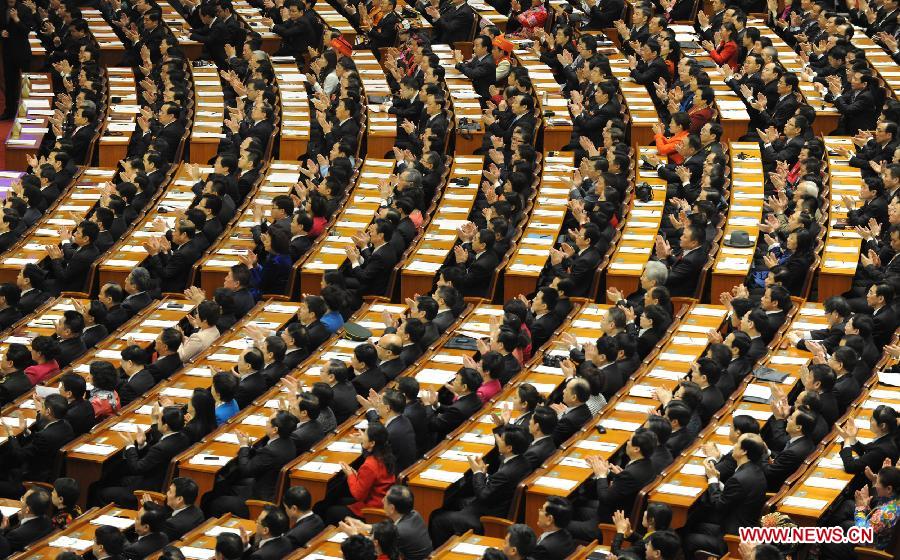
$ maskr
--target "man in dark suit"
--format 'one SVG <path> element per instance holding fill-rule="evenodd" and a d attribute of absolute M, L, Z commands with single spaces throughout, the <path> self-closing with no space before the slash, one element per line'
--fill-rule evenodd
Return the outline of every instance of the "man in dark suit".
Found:
<path fill-rule="evenodd" d="M 256 529 L 253 540 L 244 557 L 248 560 L 279 560 L 284 558 L 292 552 L 293 548 L 291 541 L 285 535 L 289 528 L 289 520 L 287 514 L 278 506 L 266 505 L 258 517 L 256 523 Z"/>
<path fill-rule="evenodd" d="M 797 76 L 792 73 L 786 73 L 778 79 L 775 100 L 767 100 L 766 106 L 760 106 L 758 100 L 751 101 L 750 105 L 753 110 L 750 112 L 752 120 L 760 124 L 759 128 L 763 130 L 774 127 L 781 132 L 788 120 L 794 116 L 799 105 L 796 94 L 799 82 Z M 763 69 L 763 81 L 768 76 L 772 76 L 772 72 L 769 68 L 772 62 Z"/>
<path fill-rule="evenodd" d="M 480 517 L 485 515 L 507 517 L 517 486 L 532 471 L 529 463 L 522 455 L 528 447 L 529 437 L 521 428 L 509 426 L 500 434 L 495 435 L 498 452 L 502 462 L 494 473 L 488 476 L 487 466 L 481 458 L 470 458 L 474 499 L 468 501 L 460 511 L 453 511 L 444 509 L 434 512 L 431 517 L 429 530 L 434 546 L 440 546 L 453 535 L 460 535 L 470 530 L 482 531 Z"/>
<path fill-rule="evenodd" d="M 56 359 L 62 369 L 66 367 L 86 352 L 86 348 L 81 338 L 84 325 L 84 320 L 82 316 L 79 312 L 72 310 L 66 310 L 61 318 L 57 319 L 55 329 L 60 352 Z"/>
<path fill-rule="evenodd" d="M 357 399 L 357 393 L 350 381 L 350 369 L 340 360 L 332 359 L 320 369 L 320 378 L 332 388 L 333 394 L 333 399 L 330 405 L 338 425 L 340 425 L 356 412 L 360 405 Z"/>
<path fill-rule="evenodd" d="M 558 292 L 552 288 L 540 288 L 536 293 L 530 304 L 530 309 L 534 317 L 529 326 L 532 337 L 532 349 L 540 349 L 550 338 L 560 325 L 560 321 L 553 311 L 556 305 L 558 297 Z"/>
<path fill-rule="evenodd" d="M 305 295 L 299 303 L 299 308 L 296 316 L 300 323 L 306 328 L 308 349 L 310 352 L 314 351 L 332 336 L 328 329 L 320 320 L 323 315 L 328 311 L 324 300 L 321 296 L 309 295 Z"/>
<path fill-rule="evenodd" d="M 235 398 L 240 408 L 247 407 L 268 389 L 268 385 L 261 371 L 264 364 L 264 359 L 261 351 L 254 347 L 244 351 L 232 371 L 238 376 L 238 386 Z"/>
<path fill-rule="evenodd" d="M 487 229 L 481 229 L 468 242 L 454 247 L 452 258 L 461 273 L 457 285 L 464 297 L 490 297 L 491 281 L 499 263 L 496 253 L 492 250 L 495 239 L 494 233 Z M 470 245 L 470 249 L 466 249 L 466 245 Z"/>
<path fill-rule="evenodd" d="M 348 280 L 348 285 L 359 290 L 361 295 L 385 295 L 393 269 L 397 262 L 398 257 L 389 243 L 394 231 L 393 225 L 386 220 L 376 219 L 368 228 L 368 240 L 363 236 L 355 239 L 356 244 L 347 247 L 348 265 L 344 267 L 344 273 Z M 371 244 L 371 248 L 367 247 L 367 242 Z"/>
<path fill-rule="evenodd" d="M 774 457 L 772 461 L 764 466 L 764 471 L 769 491 L 776 492 L 781 488 L 787 478 L 793 474 L 801 465 L 814 448 L 815 444 L 810 436 L 815 428 L 816 418 L 811 414 L 799 408 L 788 416 L 789 408 L 775 405 L 774 416 L 766 425 L 762 433 L 764 439 Z"/>
<path fill-rule="evenodd" d="M 122 307 L 127 313 L 129 317 L 132 317 L 141 311 L 153 302 L 153 298 L 150 293 L 152 286 L 152 279 L 148 270 L 142 267 L 136 267 L 130 272 L 126 278 L 123 286 L 127 295 L 122 302 Z"/>
<path fill-rule="evenodd" d="M 611 82 L 601 82 L 594 92 L 593 104 L 590 99 L 585 101 L 585 105 L 577 104 L 573 106 L 573 131 L 569 145 L 577 152 L 584 152 L 580 144 L 580 138 L 586 137 L 597 145 L 602 144 L 603 131 L 610 120 L 621 118 L 622 114 L 622 108 L 617 98 L 617 89 L 615 84 Z"/>
<path fill-rule="evenodd" d="M 19 524 L 15 526 L 10 526 L 0 537 L 0 553 L 5 557 L 25 549 L 31 544 L 54 531 L 54 527 L 49 516 L 52 512 L 53 505 L 50 493 L 42 488 L 37 487 L 28 490 L 21 498 L 22 508 L 18 513 Z"/>
<path fill-rule="evenodd" d="M 104 304 L 97 300 L 92 300 L 87 307 L 81 306 L 76 299 L 75 307 L 83 317 L 85 326 L 81 334 L 81 339 L 86 349 L 93 348 L 108 336 L 109 332 L 103 321 L 106 321 L 107 310 Z"/>
<path fill-rule="evenodd" d="M 269 419 L 266 428 L 267 441 L 259 443 L 251 448 L 249 437 L 239 431 L 237 436 L 240 444 L 237 460 L 237 467 L 228 480 L 217 485 L 211 493 L 204 496 L 204 508 L 210 516 L 220 516 L 227 512 L 246 518 L 250 514 L 244 500 L 251 498 L 273 502 L 279 474 L 282 467 L 296 457 L 296 449 L 290 435 L 296 429 L 297 418 L 288 412 L 280 411 Z M 285 527 L 277 536 L 281 535 L 288 528 L 285 518 Z"/>
<path fill-rule="evenodd" d="M 31 390 L 32 386 L 28 376 L 24 373 L 24 369 L 32 364 L 31 351 L 27 346 L 18 343 L 8 344 L 4 357 L 0 362 L 0 373 L 3 377 L 0 381 L 0 406 L 4 406 Z"/>
<path fill-rule="evenodd" d="M 897 327 L 898 321 L 892 303 L 895 295 L 893 287 L 889 284 L 885 283 L 881 283 L 871 286 L 868 291 L 866 298 L 868 306 L 874 310 L 872 315 L 874 323 L 873 336 L 873 340 L 877 348 L 880 349 L 890 342 L 894 332 Z"/>
<path fill-rule="evenodd" d="M 304 486 L 296 485 L 287 489 L 283 498 L 282 502 L 292 526 L 285 534 L 294 549 L 304 547 L 310 540 L 321 532 L 325 526 L 323 520 L 312 511 L 312 499 L 308 490 Z"/>
<path fill-rule="evenodd" d="M 373 26 L 363 26 L 363 29 L 367 29 L 366 34 L 368 38 L 366 44 L 367 48 L 376 49 L 386 48 L 395 46 L 400 28 L 402 23 L 399 14 L 396 13 L 396 0 L 381 0 L 382 18 Z"/>
<path fill-rule="evenodd" d="M 591 417 L 590 409 L 586 405 L 591 396 L 590 386 L 587 380 L 575 377 L 568 382 L 563 392 L 563 402 L 552 406 L 559 416 L 559 420 L 553 434 L 553 438 L 557 446 L 561 445 L 573 435 L 578 432 Z"/>
<path fill-rule="evenodd" d="M 35 264 L 26 264 L 19 272 L 17 276 L 16 285 L 20 288 L 21 292 L 17 307 L 24 316 L 32 313 L 52 296 L 40 288 L 44 283 L 47 275 L 45 271 Z"/>
<path fill-rule="evenodd" d="M 414 496 L 407 486 L 397 484 L 389 488 L 383 499 L 383 508 L 387 519 L 394 523 L 398 533 L 397 544 L 402 557 L 408 560 L 424 560 L 431 555 L 433 548 L 424 519 L 414 508 Z M 359 532 L 371 534 L 372 526 L 352 518 L 348 518 L 338 526 L 342 529 L 349 529 L 348 534 Z"/>
<path fill-rule="evenodd" d="M 376 398 L 376 393 L 367 394 L 368 399 L 359 398 L 361 402 L 365 400 L 366 405 L 371 408 L 366 415 L 369 422 L 379 421 L 384 424 L 387 430 L 389 440 L 397 462 L 397 472 L 401 472 L 414 463 L 419 457 L 417 450 L 415 430 L 409 418 L 403 415 L 406 404 L 406 400 L 402 393 L 395 389 L 386 389 L 380 398 Z"/>
<path fill-rule="evenodd" d="M 863 178 L 879 176 L 871 167 L 872 162 L 879 164 L 893 161 L 893 155 L 897 145 L 897 136 L 898 130 L 897 123 L 887 122 L 881 122 L 876 125 L 872 139 L 868 140 L 862 147 L 857 148 L 855 153 L 848 148 L 838 150 L 841 155 L 849 156 L 850 165 L 861 169 Z"/>
<path fill-rule="evenodd" d="M 791 167 L 797 162 L 800 152 L 805 143 L 803 134 L 808 125 L 806 118 L 800 115 L 795 115 L 785 122 L 783 129 L 784 139 L 778 138 L 778 131 L 758 131 L 764 143 L 762 153 L 763 163 L 769 169 L 773 169 L 778 162 L 785 162 Z"/>
<path fill-rule="evenodd" d="M 14 284 L 8 283 L 0 284 L 0 330 L 6 330 L 22 318 L 22 314 L 17 307 L 21 293 L 19 288 Z"/>
<path fill-rule="evenodd" d="M 170 461 L 177 455 L 189 447 L 191 443 L 189 437 L 180 431 L 184 428 L 184 415 L 180 407 L 165 407 L 158 415 L 150 414 L 156 424 L 146 433 L 140 431 L 136 433 L 122 432 L 122 436 L 127 442 L 124 452 L 125 468 L 123 475 L 115 486 L 108 480 L 104 480 L 102 486 L 95 487 L 96 503 L 106 504 L 113 501 L 123 507 L 134 509 L 138 506 L 133 493 L 137 489 L 161 490 Z"/>
<path fill-rule="evenodd" d="M 160 550 L 168 544 L 169 540 L 163 530 L 167 516 L 164 506 L 153 502 L 144 503 L 135 521 L 134 530 L 137 538 L 133 542 L 126 544 L 123 550 L 123 557 L 131 560 L 140 560 L 149 556 Z"/>
<path fill-rule="evenodd" d="M 88 164 L 92 155 L 88 151 L 91 146 L 96 130 L 94 123 L 97 117 L 97 112 L 96 107 L 87 104 L 79 107 L 76 111 L 74 117 L 74 127 L 70 134 L 65 135 L 71 142 L 72 148 L 68 153 L 73 161 L 78 165 Z M 53 132 L 55 133 L 57 129 L 54 127 Z M 56 134 L 58 138 L 62 134 Z"/>
<path fill-rule="evenodd" d="M 278 35 L 281 39 L 281 45 L 275 56 L 292 56 L 299 59 L 306 55 L 308 47 L 313 44 L 313 31 L 308 24 L 308 20 L 303 17 L 305 4 L 301 2 L 286 3 L 288 17 L 281 23 L 276 23 L 272 28 L 272 32 Z"/>
<path fill-rule="evenodd" d="M 548 458 L 557 450 L 557 445 L 552 437 L 558 422 L 558 418 L 555 412 L 548 406 L 538 405 L 528 420 L 527 427 L 533 439 L 529 446 L 523 455 L 528 461 L 533 470 L 541 467 Z"/>
<path fill-rule="evenodd" d="M 335 107 L 335 115 L 333 120 L 327 120 L 321 113 L 318 122 L 324 133 L 324 153 L 330 153 L 334 146 L 345 144 L 351 147 L 351 152 L 355 154 L 358 144 L 360 129 L 357 115 L 359 109 L 354 101 L 348 98 L 341 98 Z"/>
<path fill-rule="evenodd" d="M 588 4 L 590 7 L 588 28 L 594 30 L 600 30 L 613 27 L 614 22 L 623 18 L 625 12 L 624 7 L 624 0 L 601 0 L 592 6 Z"/>
<path fill-rule="evenodd" d="M 295 445 L 297 455 L 307 452 L 323 438 L 325 433 L 318 421 L 321 409 L 319 399 L 310 392 L 305 392 L 298 395 L 296 406 L 291 411 L 298 420 L 297 428 L 290 435 Z"/>
<path fill-rule="evenodd" d="M 183 364 L 178 351 L 184 339 L 184 337 L 180 330 L 172 327 L 166 327 L 155 340 L 151 353 L 155 353 L 157 357 L 147 368 L 153 376 L 155 382 L 157 383 L 169 377 L 181 368 Z"/>
<path fill-rule="evenodd" d="M 640 52 L 641 61 L 636 61 L 630 58 L 629 63 L 631 70 L 630 74 L 636 83 L 647 86 L 651 86 L 650 92 L 653 97 L 656 98 L 655 91 L 651 88 L 661 80 L 668 82 L 669 73 L 665 63 L 660 56 L 660 46 L 658 42 L 655 38 L 651 38 L 644 43 L 640 48 Z"/>
<path fill-rule="evenodd" d="M 187 533 L 204 522 L 206 518 L 200 508 L 194 505 L 199 491 L 197 484 L 192 479 L 184 477 L 176 477 L 172 482 L 166 492 L 166 507 L 171 512 L 165 522 L 162 530 L 168 537 L 170 542 L 177 541 Z"/>
<path fill-rule="evenodd" d="M 376 346 L 370 343 L 365 343 L 354 348 L 351 358 L 350 364 L 355 373 L 352 383 L 358 395 L 365 397 L 369 395 L 370 391 L 379 392 L 387 383 L 388 379 L 378 366 L 380 360 Z"/>
<path fill-rule="evenodd" d="M 182 219 L 172 231 L 172 243 L 165 238 L 150 238 L 149 242 L 143 243 L 150 256 L 145 261 L 145 265 L 153 278 L 157 280 L 160 292 L 182 292 L 187 286 L 194 265 L 203 253 L 202 240 L 192 223 Z M 172 244 L 178 247 L 172 250 Z"/>
<path fill-rule="evenodd" d="M 227 58 L 224 47 L 229 34 L 225 24 L 216 17 L 216 7 L 212 4 L 200 6 L 199 15 L 203 25 L 202 29 L 193 30 L 190 34 L 191 40 L 197 41 L 203 44 L 205 53 L 205 58 L 214 61 L 219 68 L 227 68 Z"/>
<path fill-rule="evenodd" d="M 26 427 L 26 417 L 20 417 L 21 434 L 14 436 L 10 426 L 4 423 L 3 429 L 8 441 L 5 447 L 4 456 L 8 465 L 15 465 L 7 470 L 7 481 L 0 483 L 0 497 L 16 498 L 22 495 L 22 480 L 47 482 L 51 480 L 55 458 L 60 449 L 73 439 L 75 435 L 70 424 L 64 419 L 68 406 L 65 398 L 58 394 L 52 394 L 45 397 L 38 418 L 30 428 Z"/>
<path fill-rule="evenodd" d="M 472 59 L 463 62 L 462 54 L 457 51 L 453 54 L 456 61 L 456 68 L 471 80 L 475 92 L 484 99 L 490 99 L 489 87 L 496 83 L 496 64 L 491 55 L 492 42 L 489 36 L 480 35 L 474 39 Z"/>
<path fill-rule="evenodd" d="M 296 261 L 303 257 L 308 251 L 316 238 L 309 236 L 313 226 L 312 218 L 303 211 L 294 215 L 291 220 L 291 230 L 290 251 L 292 259 Z"/>
<path fill-rule="evenodd" d="M 503 141 L 503 149 L 511 150 L 514 132 L 520 127 L 531 133 L 535 130 L 534 105 L 534 100 L 530 95 L 520 94 L 510 99 L 508 103 L 512 118 L 504 118 L 502 114 L 496 117 L 488 111 L 483 115 L 482 121 L 488 125 L 482 146 L 485 151 L 495 146 L 493 138 L 498 138 Z"/>
<path fill-rule="evenodd" d="M 841 116 L 838 127 L 832 134 L 852 136 L 857 134 L 861 130 L 873 130 L 880 111 L 871 88 L 873 83 L 878 88 L 877 80 L 868 72 L 859 72 L 848 69 L 850 91 L 842 94 L 842 85 L 839 78 L 829 81 L 829 90 L 825 97 L 827 101 L 832 101 Z"/>
<path fill-rule="evenodd" d="M 125 407 L 131 402 L 147 393 L 156 383 L 151 372 L 146 368 L 149 364 L 149 357 L 145 351 L 136 345 L 130 345 L 121 351 L 121 363 L 120 367 L 123 373 L 117 388 L 121 406 Z"/>
<path fill-rule="evenodd" d="M 471 7 L 463 0 L 452 0 L 446 8 L 440 9 L 435 5 L 430 5 L 425 9 L 425 13 L 431 21 L 436 34 L 434 43 L 451 44 L 462 41 L 466 41 L 471 38 L 475 19 L 475 14 Z"/>
<path fill-rule="evenodd" d="M 225 278 L 222 286 L 231 290 L 234 301 L 234 308 L 236 317 L 241 318 L 247 314 L 256 304 L 255 300 L 249 289 L 251 280 L 251 274 L 249 268 L 242 263 L 232 266 Z"/>
<path fill-rule="evenodd" d="M 649 458 L 655 449 L 655 438 L 650 432 L 640 432 L 632 435 L 625 448 L 626 453 L 630 461 L 618 474 L 611 474 L 609 462 L 598 457 L 589 457 L 588 461 L 596 478 L 597 506 L 590 503 L 576 510 L 575 519 L 569 525 L 568 530 L 575 539 L 589 541 L 597 538 L 601 538 L 597 527 L 598 522 L 610 522 L 613 512 L 618 510 L 631 511 L 636 497 L 642 488 L 655 478 L 653 467 Z"/>
<path fill-rule="evenodd" d="M 701 226 L 692 224 L 683 230 L 680 240 L 682 253 L 676 257 L 668 243 L 663 237 L 657 235 L 656 246 L 656 255 L 669 269 L 666 286 L 672 296 L 687 297 L 692 296 L 695 290 L 700 273 L 708 258 L 705 245 L 706 241 L 706 232 Z"/>
<path fill-rule="evenodd" d="M 64 291 L 84 292 L 86 282 L 90 275 L 90 270 L 100 251 L 95 247 L 94 243 L 99 233 L 99 228 L 95 223 L 88 221 L 82 221 L 75 230 L 71 238 L 72 243 L 64 243 L 62 247 L 51 245 L 47 246 L 47 251 L 50 258 L 50 267 L 53 277 L 53 293 L 57 294 Z"/>
<path fill-rule="evenodd" d="M 21 3 L 7 8 L 0 15 L 0 28 L 3 33 L 2 37 L 4 81 L 4 91 L 9 92 L 1 120 L 8 120 L 14 118 L 18 110 L 19 100 L 19 95 L 22 89 L 21 84 L 21 74 L 30 70 L 32 54 L 29 39 L 29 34 L 32 29 L 36 29 L 38 25 L 31 10 L 25 5 Z"/>
<path fill-rule="evenodd" d="M 269 335 L 256 344 L 263 354 L 264 366 L 260 371 L 263 377 L 266 381 L 267 387 L 272 387 L 286 375 L 288 371 L 283 362 L 284 357 L 287 350 L 287 345 L 281 337 L 276 335 Z"/>
<path fill-rule="evenodd" d="M 457 428 L 481 409 L 482 403 L 476 392 L 482 382 L 481 375 L 474 369 L 463 367 L 458 372 L 450 384 L 451 391 L 456 397 L 452 404 L 446 405 L 440 405 L 437 401 L 437 393 L 428 393 L 422 397 L 422 401 L 425 406 L 428 419 L 428 429 L 431 433 L 434 441 L 440 442 L 451 432 Z"/>
<path fill-rule="evenodd" d="M 569 557 L 574 551 L 577 545 L 567 528 L 572 519 L 573 513 L 572 505 L 564 498 L 557 496 L 550 496 L 539 510 L 537 524 L 542 533 L 538 538 L 530 557 L 536 560 L 556 560 Z"/>
<path fill-rule="evenodd" d="M 760 465 L 765 455 L 765 446 L 757 434 L 744 434 L 740 438 L 731 452 L 737 466 L 733 474 L 723 484 L 713 462 L 709 459 L 705 464 L 708 486 L 702 500 L 705 506 L 696 519 L 689 520 L 689 525 L 686 531 L 685 546 L 692 556 L 697 550 L 717 551 L 723 554 L 727 551 L 723 536 L 727 534 L 737 534 L 739 527 L 751 527 L 758 524 L 761 512 L 766 500 L 766 478 Z"/>
<path fill-rule="evenodd" d="M 95 415 L 91 403 L 84 398 L 86 391 L 86 382 L 84 378 L 74 373 L 62 374 L 60 381 L 60 393 L 68 403 L 64 418 L 69 424 L 74 432 L 75 436 L 80 436 L 90 431 L 96 423 Z"/>

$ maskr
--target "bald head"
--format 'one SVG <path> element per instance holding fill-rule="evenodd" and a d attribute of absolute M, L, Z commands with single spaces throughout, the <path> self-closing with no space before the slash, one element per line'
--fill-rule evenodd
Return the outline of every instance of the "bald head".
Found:
<path fill-rule="evenodd" d="M 376 347 L 379 359 L 385 361 L 395 359 L 400 353 L 402 349 L 402 340 L 400 336 L 396 334 L 385 334 L 380 338 Z"/>

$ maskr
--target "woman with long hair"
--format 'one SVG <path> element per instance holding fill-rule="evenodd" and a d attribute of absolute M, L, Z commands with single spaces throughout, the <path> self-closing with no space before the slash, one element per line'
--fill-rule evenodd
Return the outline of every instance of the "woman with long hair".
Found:
<path fill-rule="evenodd" d="M 345 475 L 350 496 L 340 499 L 326 509 L 324 517 L 326 524 L 335 524 L 349 515 L 361 519 L 363 508 L 382 507 L 382 501 L 387 491 L 396 479 L 396 461 L 388 437 L 387 430 L 382 423 L 370 422 L 362 435 L 361 445 L 364 459 L 358 471 L 345 463 L 341 463 L 341 468 Z"/>

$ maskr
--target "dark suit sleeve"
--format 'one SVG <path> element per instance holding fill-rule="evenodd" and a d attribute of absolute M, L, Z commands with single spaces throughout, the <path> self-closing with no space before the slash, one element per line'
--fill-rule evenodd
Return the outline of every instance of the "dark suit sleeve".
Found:
<path fill-rule="evenodd" d="M 598 500 L 612 511 L 625 508 L 629 499 L 640 491 L 641 487 L 640 483 L 628 471 L 623 471 L 614 480 L 610 482 L 609 478 L 598 478 L 596 484 Z"/>
<path fill-rule="evenodd" d="M 151 474 L 154 469 L 161 468 L 166 468 L 168 465 L 168 458 L 163 450 L 157 444 L 149 446 L 143 458 L 140 457 L 136 446 L 130 446 L 125 449 L 124 456 L 127 465 L 132 474 Z"/>
<path fill-rule="evenodd" d="M 50 261 L 54 276 L 59 281 L 61 286 L 65 286 L 76 281 L 86 279 L 88 275 L 92 261 L 85 258 L 78 254 L 73 254 L 69 259 L 54 259 Z"/>
<path fill-rule="evenodd" d="M 719 515 L 727 515 L 731 510 L 739 509 L 742 503 L 746 498 L 746 493 L 737 478 L 732 475 L 724 484 L 724 489 L 718 482 L 714 484 L 708 484 L 707 493 L 711 505 Z"/>
<path fill-rule="evenodd" d="M 240 448 L 238 455 L 238 470 L 241 476 L 247 478 L 254 478 L 263 475 L 277 466 L 276 459 L 272 453 L 263 448 L 251 454 L 251 449 L 245 446 Z"/>
<path fill-rule="evenodd" d="M 489 477 L 484 473 L 477 473 L 473 474 L 472 481 L 475 497 L 483 503 L 489 503 L 496 498 L 498 492 L 502 491 L 504 487 L 510 484 L 511 482 L 500 469 L 496 473 Z"/>

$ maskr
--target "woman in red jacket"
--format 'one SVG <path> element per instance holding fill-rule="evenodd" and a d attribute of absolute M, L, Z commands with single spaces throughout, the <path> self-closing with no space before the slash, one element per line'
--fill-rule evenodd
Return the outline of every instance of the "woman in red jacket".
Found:
<path fill-rule="evenodd" d="M 381 423 L 370 422 L 363 436 L 361 444 L 365 458 L 358 471 L 343 462 L 340 466 L 346 476 L 347 484 L 351 498 L 347 498 L 328 508 L 325 513 L 326 524 L 335 524 L 348 516 L 362 518 L 362 509 L 367 508 L 381 508 L 383 499 L 387 491 L 395 482 L 396 462 L 389 442 L 387 429 Z"/>
<path fill-rule="evenodd" d="M 713 110 L 712 105 L 715 100 L 714 90 L 708 86 L 702 86 L 694 96 L 692 107 L 687 111 L 691 120 L 690 133 L 695 134 L 699 134 L 704 125 L 711 121 L 713 116 Z"/>
<path fill-rule="evenodd" d="M 736 29 L 732 23 L 728 22 L 723 24 L 720 29 L 719 36 L 719 46 L 715 48 L 711 41 L 703 41 L 702 46 L 708 51 L 711 58 L 719 65 L 728 64 L 733 71 L 737 71 L 739 64 L 738 60 L 739 54 L 738 46 L 735 40 L 737 33 Z"/>
<path fill-rule="evenodd" d="M 691 120 L 687 113 L 681 112 L 677 112 L 672 114 L 669 126 L 669 132 L 672 136 L 666 137 L 661 123 L 654 123 L 653 127 L 654 137 L 657 153 L 662 156 L 668 156 L 669 160 L 679 166 L 683 161 L 683 157 L 677 150 L 685 138 L 689 135 L 690 131 Z"/>

